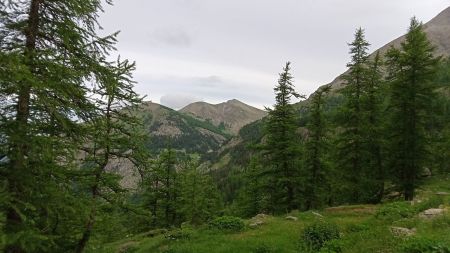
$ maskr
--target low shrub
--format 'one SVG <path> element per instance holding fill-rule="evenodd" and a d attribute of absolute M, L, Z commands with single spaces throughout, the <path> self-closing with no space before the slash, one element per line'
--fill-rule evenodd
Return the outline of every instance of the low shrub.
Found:
<path fill-rule="evenodd" d="M 165 233 L 164 235 L 166 239 L 171 240 L 175 240 L 190 239 L 192 232 L 191 230 L 187 229 L 175 229 L 177 230 L 172 230 Z"/>
<path fill-rule="evenodd" d="M 392 221 L 397 220 L 404 218 L 409 218 L 414 216 L 416 212 L 413 206 L 408 202 L 392 202 L 394 203 L 390 203 L 383 206 L 376 212 L 375 217 L 380 218 L 378 219 L 388 220 Z"/>
<path fill-rule="evenodd" d="M 433 240 L 427 238 L 417 237 L 412 237 L 404 242 L 400 247 L 399 252 L 404 253 L 450 253 L 450 248 L 445 246 L 442 244 Z"/>
<path fill-rule="evenodd" d="M 223 216 L 215 219 L 209 223 L 210 228 L 215 229 L 222 231 L 229 231 L 236 232 L 241 231 L 244 229 L 245 225 L 242 219 L 232 216 Z"/>
<path fill-rule="evenodd" d="M 444 198 L 441 196 L 433 196 L 425 200 L 420 203 L 417 203 L 414 207 L 417 213 L 418 213 L 431 208 L 437 208 L 442 204 L 444 204 Z"/>
<path fill-rule="evenodd" d="M 303 231 L 301 236 L 302 242 L 302 246 L 304 250 L 313 251 L 318 251 L 329 241 L 340 238 L 340 234 L 339 229 L 336 224 L 329 223 L 322 221 L 318 221 L 306 227 Z"/>
<path fill-rule="evenodd" d="M 347 243 L 341 240 L 332 240 L 326 242 L 319 252 L 322 253 L 342 253 L 346 244 Z"/>

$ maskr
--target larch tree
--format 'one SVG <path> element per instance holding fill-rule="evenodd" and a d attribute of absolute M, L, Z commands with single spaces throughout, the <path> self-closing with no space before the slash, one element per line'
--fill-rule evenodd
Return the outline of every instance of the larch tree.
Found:
<path fill-rule="evenodd" d="M 91 129 L 85 124 L 98 116 L 99 105 L 92 96 L 95 85 L 106 86 L 104 76 L 115 76 L 120 66 L 112 67 L 107 60 L 108 55 L 114 48 L 116 34 L 100 37 L 97 33 L 99 26 L 97 22 L 98 13 L 102 11 L 102 2 L 97 0 L 71 0 L 61 1 L 39 0 L 0 1 L 0 89 L 1 105 L 0 150 L 7 155 L 9 162 L 0 165 L 1 183 L 6 186 L 6 200 L 1 207 L 6 216 L 4 231 L 6 241 L 5 252 L 13 253 L 24 252 L 66 252 L 74 249 L 79 239 L 78 235 L 84 231 L 84 215 L 87 211 L 86 202 L 80 198 L 77 186 L 80 177 L 86 176 L 79 168 L 78 154 L 82 146 L 88 142 L 87 137 Z"/>
<path fill-rule="evenodd" d="M 389 140 L 390 152 L 390 166 L 395 176 L 395 180 L 399 185 L 404 195 L 405 200 L 413 200 L 414 196 L 414 192 L 418 184 L 417 176 L 426 164 L 429 137 L 425 131 L 426 123 L 430 116 L 430 106 L 433 100 L 435 87 L 432 81 L 434 79 L 440 59 L 434 55 L 434 47 L 428 39 L 423 29 L 422 25 L 416 18 L 412 18 L 408 32 L 399 49 L 391 48 L 386 55 L 387 58 L 390 88 L 389 108 L 390 116 Z"/>
<path fill-rule="evenodd" d="M 382 147 L 385 145 L 383 141 L 384 137 L 383 132 L 384 126 L 382 114 L 383 100 L 381 93 L 384 89 L 383 85 L 382 60 L 379 52 L 376 52 L 374 57 L 367 62 L 367 77 L 363 87 L 363 92 L 361 96 L 362 122 L 362 134 L 363 138 L 362 145 L 364 161 L 363 162 L 364 165 L 362 170 L 364 175 L 362 179 L 361 190 L 364 196 L 362 199 L 367 202 L 374 203 L 379 203 L 383 197 L 385 180 L 385 171 L 382 156 Z"/>
<path fill-rule="evenodd" d="M 344 98 L 339 125 L 342 129 L 339 133 L 337 146 L 338 150 L 338 169 L 342 170 L 348 201 L 355 203 L 362 200 L 360 193 L 361 179 L 363 176 L 363 138 L 364 138 L 362 129 L 363 125 L 361 101 L 368 71 L 367 66 L 368 55 L 367 51 L 370 44 L 366 41 L 363 28 L 358 28 L 353 42 L 349 44 L 350 48 L 351 62 L 346 65 L 350 68 L 343 78 L 345 86 L 341 91 Z"/>
<path fill-rule="evenodd" d="M 328 141 L 327 138 L 327 124 L 324 115 L 324 107 L 326 100 L 326 94 L 330 91 L 331 87 L 329 86 L 325 86 L 320 88 L 312 95 L 309 116 L 309 122 L 307 126 L 308 134 L 305 144 L 304 149 L 303 175 L 302 175 L 304 190 L 303 198 L 304 200 L 304 206 L 306 210 L 320 208 L 327 202 L 328 186 L 327 174 L 329 167 L 326 162 L 325 154 L 327 150 Z"/>
<path fill-rule="evenodd" d="M 268 161 L 264 174 L 268 178 L 266 187 L 270 197 L 268 209 L 273 212 L 288 212 L 296 208 L 298 201 L 297 196 L 299 173 L 299 138 L 296 132 L 298 125 L 296 112 L 291 102 L 291 98 L 298 98 L 302 97 L 294 90 L 293 78 L 291 74 L 290 62 L 287 62 L 282 73 L 279 74 L 278 85 L 274 88 L 276 102 L 273 109 L 268 109 L 268 116 L 265 127 L 265 131 L 267 138 L 264 147 L 264 155 Z"/>
<path fill-rule="evenodd" d="M 142 123 L 134 113 L 142 101 L 138 94 L 133 91 L 134 83 L 130 77 L 135 67 L 132 62 L 118 60 L 115 64 L 107 67 L 114 70 L 110 75 L 102 75 L 103 81 L 99 83 L 93 91 L 98 96 L 97 103 L 97 116 L 86 123 L 89 130 L 89 141 L 82 150 L 86 152 L 86 157 L 82 159 L 84 172 L 91 175 L 86 178 L 86 185 L 90 194 L 89 214 L 86 220 L 82 235 L 77 244 L 76 252 L 80 253 L 84 251 L 93 231 L 98 211 L 102 206 L 119 205 L 120 201 L 120 195 L 125 192 L 120 183 L 120 176 L 116 174 L 112 168 L 117 164 L 127 162 L 140 169 L 147 163 L 144 147 L 146 134 L 141 128 Z"/>
<path fill-rule="evenodd" d="M 180 188 L 179 207 L 181 218 L 180 220 L 187 222 L 193 225 L 200 225 L 214 217 L 218 212 L 221 205 L 220 195 L 216 186 L 211 177 L 200 169 L 199 157 L 195 156 L 190 156 L 182 162 L 179 174 L 180 180 Z"/>

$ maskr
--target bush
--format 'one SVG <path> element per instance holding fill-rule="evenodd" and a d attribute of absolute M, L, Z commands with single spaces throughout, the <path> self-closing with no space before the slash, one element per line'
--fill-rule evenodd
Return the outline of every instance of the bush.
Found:
<path fill-rule="evenodd" d="M 450 248 L 447 247 L 433 240 L 427 238 L 413 237 L 404 242 L 400 247 L 400 252 L 403 253 L 450 253 Z"/>
<path fill-rule="evenodd" d="M 164 235 L 166 239 L 171 240 L 175 240 L 190 239 L 192 232 L 191 230 L 187 229 L 177 229 L 165 233 Z"/>
<path fill-rule="evenodd" d="M 431 208 L 437 208 L 442 204 L 444 203 L 444 198 L 440 196 L 433 196 L 428 199 L 420 203 L 418 203 L 414 206 L 417 213 L 418 213 Z"/>
<path fill-rule="evenodd" d="M 385 205 L 380 208 L 375 215 L 378 219 L 379 218 L 392 221 L 397 220 L 404 218 L 409 218 L 414 216 L 415 212 L 414 207 L 408 202 L 394 202 Z"/>
<path fill-rule="evenodd" d="M 245 226 L 243 220 L 237 217 L 229 216 L 223 216 L 217 218 L 210 222 L 209 226 L 211 227 L 209 228 L 216 229 L 222 231 L 230 231 L 237 232 L 243 230 Z"/>
<path fill-rule="evenodd" d="M 321 247 L 320 253 L 342 253 L 344 248 L 346 244 L 344 241 L 340 240 L 333 240 L 326 242 L 322 248 Z"/>
<path fill-rule="evenodd" d="M 312 251 L 318 251 L 324 246 L 326 242 L 336 239 L 340 238 L 339 228 L 334 224 L 324 222 L 320 221 L 321 222 L 316 222 L 306 227 L 303 232 L 301 238 L 306 247 L 307 250 Z"/>

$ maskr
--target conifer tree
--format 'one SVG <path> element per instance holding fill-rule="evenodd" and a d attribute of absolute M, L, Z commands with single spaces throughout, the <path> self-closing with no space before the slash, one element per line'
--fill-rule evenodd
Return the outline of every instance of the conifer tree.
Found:
<path fill-rule="evenodd" d="M 265 179 L 262 175 L 263 171 L 261 162 L 256 153 L 251 159 L 249 165 L 245 169 L 243 176 L 243 185 L 239 193 L 237 201 L 237 205 L 238 213 L 242 216 L 247 217 L 251 217 L 259 213 L 264 212 L 264 208 L 268 205 L 265 202 L 267 196 L 267 192 L 264 192 L 263 188 Z"/>
<path fill-rule="evenodd" d="M 6 252 L 66 252 L 74 248 L 82 231 L 86 209 L 75 186 L 82 175 L 76 158 L 81 147 L 88 142 L 87 137 L 90 130 L 85 124 L 79 124 L 97 117 L 98 102 L 90 96 L 93 92 L 93 85 L 106 85 L 104 76 L 114 76 L 117 71 L 106 60 L 108 53 L 114 50 L 115 34 L 104 37 L 97 36 L 98 25 L 97 20 L 98 12 L 102 10 L 101 1 L 93 0 L 75 0 L 59 1 L 37 0 L 18 0 L 16 1 L 2 1 L 0 7 L 0 68 L 1 126 L 0 131 L 2 150 L 6 151 L 9 162 L 0 166 L 1 179 L 7 190 L 7 200 L 2 207 L 6 214 L 6 224 L 4 228 L 6 236 Z"/>
<path fill-rule="evenodd" d="M 383 120 L 381 112 L 383 103 L 381 92 L 383 91 L 382 72 L 381 68 L 382 62 L 378 51 L 373 58 L 367 62 L 367 77 L 363 87 L 363 92 L 361 96 L 362 122 L 362 132 L 363 140 L 362 147 L 364 160 L 363 161 L 363 174 L 361 191 L 363 192 L 363 200 L 373 203 L 379 203 L 383 197 L 384 191 L 385 173 L 382 158 L 382 148 L 383 144 L 382 139 L 385 137 L 382 135 L 383 125 Z"/>
<path fill-rule="evenodd" d="M 144 146 L 142 140 L 145 140 L 145 135 L 141 129 L 141 123 L 139 119 L 134 116 L 133 112 L 142 101 L 140 97 L 133 91 L 134 83 L 131 79 L 131 73 L 134 69 L 134 64 L 118 59 L 116 66 L 110 66 L 108 67 L 115 70 L 109 75 L 102 75 L 104 81 L 99 84 L 93 92 L 100 97 L 97 101 L 98 115 L 88 123 L 90 128 L 89 134 L 91 143 L 82 149 L 88 154 L 83 162 L 85 162 L 84 171 L 93 175 L 87 179 L 88 188 L 91 195 L 89 212 L 82 236 L 78 242 L 76 252 L 83 252 L 90 238 L 95 222 L 98 211 L 101 205 L 116 205 L 117 197 L 126 190 L 120 186 L 120 177 L 113 171 L 111 171 L 111 167 L 120 160 L 126 160 L 135 166 L 140 167 L 144 166 L 147 159 L 141 155 L 146 152 L 142 150 Z"/>
<path fill-rule="evenodd" d="M 179 207 L 182 221 L 186 221 L 193 225 L 199 225 L 209 220 L 218 214 L 221 203 L 219 193 L 215 184 L 210 176 L 200 171 L 199 164 L 199 158 L 194 156 L 186 159 L 182 164 L 180 174 L 180 194 Z"/>
<path fill-rule="evenodd" d="M 146 174 L 144 185 L 145 189 L 144 191 L 145 195 L 145 205 L 150 207 L 153 217 L 153 226 L 160 226 L 169 227 L 175 225 L 179 220 L 179 213 L 180 183 L 180 178 L 177 172 L 178 160 L 176 153 L 173 149 L 168 149 L 161 152 L 156 160 L 152 164 L 149 171 Z"/>
<path fill-rule="evenodd" d="M 434 86 L 432 81 L 436 73 L 440 58 L 434 56 L 434 47 L 428 39 L 424 31 L 422 25 L 416 18 L 412 18 L 409 29 L 404 42 L 402 42 L 399 49 L 392 48 L 387 52 L 387 57 L 390 87 L 390 99 L 389 103 L 390 119 L 390 167 L 394 173 L 396 181 L 399 185 L 404 194 L 405 200 L 412 200 L 414 197 L 414 192 L 418 184 L 417 177 L 420 172 L 423 168 L 427 159 L 428 137 L 425 130 L 426 122 L 430 114 L 430 106 L 434 96 Z"/>
<path fill-rule="evenodd" d="M 309 118 L 309 122 L 307 126 L 308 132 L 308 136 L 305 145 L 303 174 L 302 178 L 304 182 L 304 202 L 305 210 L 321 208 L 326 202 L 326 196 L 329 183 L 327 179 L 327 175 L 328 167 L 325 160 L 325 153 L 327 149 L 327 143 L 326 122 L 323 114 L 325 98 L 331 87 L 329 86 L 324 86 L 318 90 L 312 95 L 310 112 Z"/>
<path fill-rule="evenodd" d="M 367 51 L 370 44 L 365 40 L 364 31 L 361 27 L 356 31 L 354 41 L 350 45 L 351 62 L 346 65 L 350 68 L 344 76 L 345 86 L 341 92 L 344 97 L 345 102 L 342 108 L 342 116 L 339 123 L 342 129 L 338 137 L 338 167 L 344 175 L 345 183 L 347 190 L 348 201 L 353 202 L 358 202 L 362 200 L 360 193 L 361 179 L 363 176 L 363 138 L 364 138 L 362 129 L 363 125 L 361 102 L 361 98 L 367 78 L 367 63 L 368 55 Z"/>
<path fill-rule="evenodd" d="M 287 62 L 283 70 L 279 75 L 278 85 L 274 88 L 276 102 L 273 109 L 268 109 L 268 118 L 265 127 L 267 138 L 264 148 L 264 154 L 268 161 L 266 171 L 263 173 L 268 177 L 267 190 L 270 196 L 269 205 L 268 209 L 273 212 L 288 211 L 295 209 L 297 206 L 297 198 L 296 194 L 297 190 L 299 174 L 299 139 L 296 133 L 297 127 L 297 117 L 295 109 L 291 103 L 291 99 L 303 97 L 298 94 L 294 89 L 293 78 L 290 72 L 290 62 Z"/>

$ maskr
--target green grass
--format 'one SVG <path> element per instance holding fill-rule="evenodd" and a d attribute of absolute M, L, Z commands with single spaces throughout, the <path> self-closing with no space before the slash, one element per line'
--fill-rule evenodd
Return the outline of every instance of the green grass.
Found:
<path fill-rule="evenodd" d="M 359 205 L 335 207 L 315 212 L 293 212 L 289 214 L 298 217 L 298 221 L 287 220 L 282 217 L 270 217 L 265 220 L 266 223 L 255 229 L 247 228 L 241 232 L 223 232 L 210 230 L 206 227 L 197 229 L 190 229 L 186 231 L 190 236 L 184 239 L 170 240 L 161 235 L 151 238 L 139 235 L 105 245 L 92 251 L 102 253 L 129 252 L 144 253 L 142 252 L 191 253 L 214 252 L 223 253 L 292 252 L 302 252 L 299 247 L 301 243 L 300 236 L 304 228 L 318 220 L 323 220 L 337 225 L 341 233 L 341 238 L 332 242 L 335 248 L 339 247 L 343 253 L 390 252 L 404 252 L 399 249 L 408 243 L 415 240 L 419 242 L 426 241 L 431 241 L 445 247 L 450 247 L 450 213 L 448 212 L 443 216 L 430 220 L 425 220 L 418 217 L 418 213 L 425 208 L 433 207 L 437 205 L 444 205 L 448 208 L 450 204 L 448 196 L 438 200 L 434 200 L 435 192 L 445 191 L 450 193 L 450 180 L 444 177 L 428 179 L 419 192 L 418 199 L 422 200 L 422 206 L 415 205 L 407 208 L 404 204 L 390 203 L 379 205 Z M 390 231 L 391 226 L 414 228 L 418 231 L 412 238 L 403 237 L 394 237 Z M 406 208 L 414 214 L 404 217 L 398 216 L 395 208 Z M 382 215 L 376 215 L 380 210 L 386 210 Z"/>

